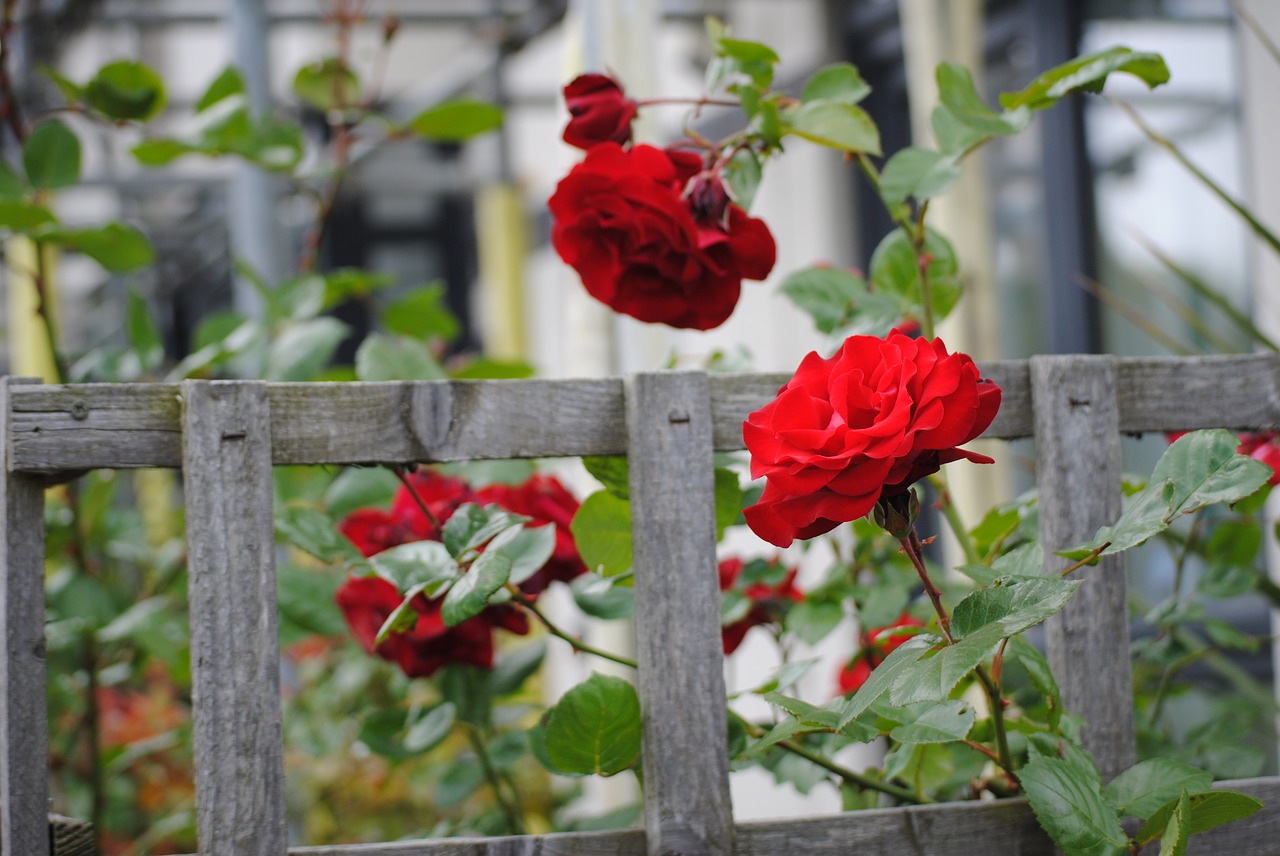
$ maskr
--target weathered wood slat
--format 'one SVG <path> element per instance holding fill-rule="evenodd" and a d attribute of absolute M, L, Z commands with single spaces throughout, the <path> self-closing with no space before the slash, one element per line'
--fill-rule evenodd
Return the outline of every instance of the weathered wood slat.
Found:
<path fill-rule="evenodd" d="M 1030 363 L 1035 431 L 1040 538 L 1045 550 L 1045 574 L 1056 575 L 1071 563 L 1053 553 L 1092 538 L 1099 527 L 1114 522 L 1121 512 L 1121 457 L 1115 359 L 1108 357 L 1077 356 L 1033 357 Z M 1096 566 L 1079 569 L 1071 577 L 1083 579 L 1083 585 L 1063 611 L 1045 623 L 1047 656 L 1062 691 L 1064 707 L 1087 721 L 1081 738 L 1108 780 L 1135 763 L 1135 745 L 1127 603 L 1123 558 L 1117 555 L 1103 558 Z"/>
<path fill-rule="evenodd" d="M 0 660 L 0 853 L 49 856 L 47 763 L 47 727 L 44 571 L 44 488 L 33 476 L 10 473 L 6 467 L 0 480 L 4 513 L 4 536 L 0 540 L 0 567 L 5 572 L 0 587 L 0 620 L 3 626 Z M 0 438 L 7 426 L 11 391 L 20 385 L 37 381 L 0 378 Z M 0 454 L 8 464 L 10 444 L 0 442 Z"/>
<path fill-rule="evenodd" d="M 728 771 L 726 710 L 719 700 L 725 698 L 716 547 L 712 430 L 707 375 L 693 372 L 657 372 L 629 375 L 625 382 L 636 599 L 635 620 L 638 684 L 644 723 L 643 753 L 645 822 L 650 856 L 732 856 L 734 833 Z"/>
<path fill-rule="evenodd" d="M 624 454 L 625 450 L 622 380 L 606 379 L 338 384 L 270 384 L 273 460 L 277 464 L 336 464 Z M 176 467 L 182 463 L 177 384 L 44 386 L 14 390 L 11 467 L 20 471 L 51 472 L 97 468 Z M 1130 433 L 1215 427 L 1244 428 L 1280 427 L 1280 355 L 1121 359 L 1116 364 L 1120 406 L 1119 430 Z M 722 451 L 742 449 L 741 422 L 748 413 L 771 400 L 788 376 L 780 374 L 710 375 L 714 447 Z M 1004 406 L 985 437 L 1024 438 L 1032 433 L 1028 363 L 996 361 L 981 368 L 1004 388 Z"/>
<path fill-rule="evenodd" d="M 279 675 L 269 403 L 265 383 L 188 381 L 182 384 L 184 436 L 183 461 L 187 525 L 197 832 L 201 856 L 283 856 L 287 845 Z"/>

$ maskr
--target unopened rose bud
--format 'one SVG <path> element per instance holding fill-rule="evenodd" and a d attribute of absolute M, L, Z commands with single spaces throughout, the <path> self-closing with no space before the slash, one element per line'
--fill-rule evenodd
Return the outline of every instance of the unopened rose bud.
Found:
<path fill-rule="evenodd" d="M 585 150 L 606 142 L 613 142 L 624 145 L 630 142 L 632 134 L 631 124 L 637 112 L 637 106 L 633 100 L 627 98 L 621 86 L 611 77 L 599 74 L 583 74 L 564 86 L 563 93 L 571 119 L 564 131 L 563 138 L 566 143 Z"/>
<path fill-rule="evenodd" d="M 883 529 L 896 539 L 903 540 L 909 537 L 920 512 L 920 502 L 914 490 L 878 499 L 873 509 L 873 520 Z"/>
<path fill-rule="evenodd" d="M 708 173 L 700 173 L 693 181 L 688 192 L 689 203 L 695 221 L 723 222 L 730 200 L 727 191 L 719 176 Z"/>

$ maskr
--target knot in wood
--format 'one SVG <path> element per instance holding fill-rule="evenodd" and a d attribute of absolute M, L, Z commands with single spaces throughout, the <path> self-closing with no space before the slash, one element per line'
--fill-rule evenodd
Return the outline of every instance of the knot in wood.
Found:
<path fill-rule="evenodd" d="M 73 419 L 79 421 L 84 421 L 89 416 L 89 408 L 86 402 L 82 400 L 76 400 L 71 405 L 70 410 L 70 414 Z"/>

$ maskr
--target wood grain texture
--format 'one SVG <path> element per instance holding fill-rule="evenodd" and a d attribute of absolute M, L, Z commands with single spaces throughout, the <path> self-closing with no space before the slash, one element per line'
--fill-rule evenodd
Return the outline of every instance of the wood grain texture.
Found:
<path fill-rule="evenodd" d="M 286 853 L 286 832 L 273 525 L 273 492 L 270 453 L 270 415 L 266 384 L 258 382 L 187 381 L 182 384 L 184 489 L 186 503 L 192 671 L 197 835 L 201 856 L 275 856 Z"/>
<path fill-rule="evenodd" d="M 605 379 L 334 384 L 270 384 L 273 457 L 275 464 L 338 464 L 623 454 L 626 446 L 621 379 Z M 174 467 L 182 465 L 177 385 L 105 385 L 38 386 L 14 391 L 11 430 L 14 469 L 29 472 L 59 472 L 93 468 Z M 1280 427 L 1280 355 L 1116 359 L 1120 405 L 1118 429 L 1130 433 L 1217 427 L 1252 429 Z M 741 424 L 747 414 L 772 400 L 788 374 L 727 374 L 710 376 L 714 447 L 721 451 L 742 450 Z M 985 437 L 1010 438 L 1030 436 L 1033 426 L 1027 361 L 984 363 L 981 370 L 1004 389 L 1004 404 Z"/>
<path fill-rule="evenodd" d="M 712 428 L 707 375 L 695 372 L 657 372 L 629 375 L 625 382 L 636 601 L 635 624 L 639 692 L 644 721 L 643 746 L 645 822 L 649 856 L 733 856 L 734 836 L 728 773 L 726 717 L 716 544 Z"/>
<path fill-rule="evenodd" d="M 1035 433 L 1040 536 L 1045 552 L 1045 574 L 1056 575 L 1071 563 L 1053 553 L 1092 538 L 1100 526 L 1115 522 L 1121 511 L 1121 472 L 1115 358 L 1086 356 L 1033 356 L 1030 362 Z M 1096 566 L 1080 568 L 1071 576 L 1085 581 L 1064 610 L 1045 624 L 1048 659 L 1061 688 L 1065 709 L 1086 719 L 1082 737 L 1107 781 L 1134 763 L 1135 747 L 1127 602 L 1123 560 L 1119 555 L 1104 557 Z"/>
<path fill-rule="evenodd" d="M 2 492 L 4 533 L 0 541 L 4 577 L 0 589 L 0 619 L 3 623 L 3 650 L 0 654 L 0 769 L 0 853 L 49 856 L 46 670 L 44 572 L 44 487 L 32 476 L 10 472 L 10 445 L 0 442 Z M 0 378 L 0 432 L 8 428 L 11 390 L 31 381 Z"/>

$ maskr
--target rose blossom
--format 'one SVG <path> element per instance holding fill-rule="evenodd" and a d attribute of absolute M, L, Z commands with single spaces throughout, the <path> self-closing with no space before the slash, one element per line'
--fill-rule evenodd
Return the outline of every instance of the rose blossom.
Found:
<path fill-rule="evenodd" d="M 774 401 L 750 415 L 744 425 L 744 441 L 751 455 L 751 475 L 767 481 L 759 502 L 743 511 L 750 528 L 766 541 L 785 548 L 796 538 L 811 538 L 869 513 L 880 498 L 905 493 L 914 482 L 938 470 L 943 463 L 963 459 L 979 463 L 993 463 L 991 458 L 955 447 L 979 436 L 994 420 L 1002 396 L 997 384 L 980 378 L 976 365 L 966 354 L 949 354 L 941 340 L 914 339 L 893 330 L 886 338 L 853 335 L 830 360 L 810 352 Z"/>
<path fill-rule="evenodd" d="M 614 143 L 603 143 L 588 150 L 585 158 L 561 181 L 548 203 L 554 218 L 552 242 L 560 257 L 578 272 L 588 293 L 615 310 L 646 322 L 664 323 L 677 328 L 711 329 L 725 322 L 737 304 L 743 279 L 763 280 L 773 267 L 777 247 L 763 221 L 749 217 L 739 206 L 726 202 L 722 218 L 698 218 L 684 193 L 690 177 L 689 153 L 683 151 L 678 161 L 665 151 L 644 144 L 625 149 Z"/>
<path fill-rule="evenodd" d="M 578 148 L 587 149 L 604 142 L 629 143 L 632 134 L 631 125 L 638 108 L 633 100 L 626 98 L 621 86 L 611 77 L 599 74 L 586 74 L 576 77 L 562 89 L 567 108 L 572 117 L 563 133 L 563 141 Z"/>
<path fill-rule="evenodd" d="M 775 558 L 767 563 L 772 576 L 782 575 L 780 580 L 771 583 L 767 580 L 744 581 L 740 578 L 745 567 L 743 560 L 736 558 L 729 558 L 721 561 L 718 566 L 721 592 L 737 591 L 750 602 L 749 611 L 739 619 L 722 626 L 722 648 L 726 655 L 733 653 L 741 644 L 749 630 L 756 626 L 781 623 L 789 607 L 804 600 L 804 594 L 793 584 L 798 569 L 793 568 L 784 570 Z"/>

